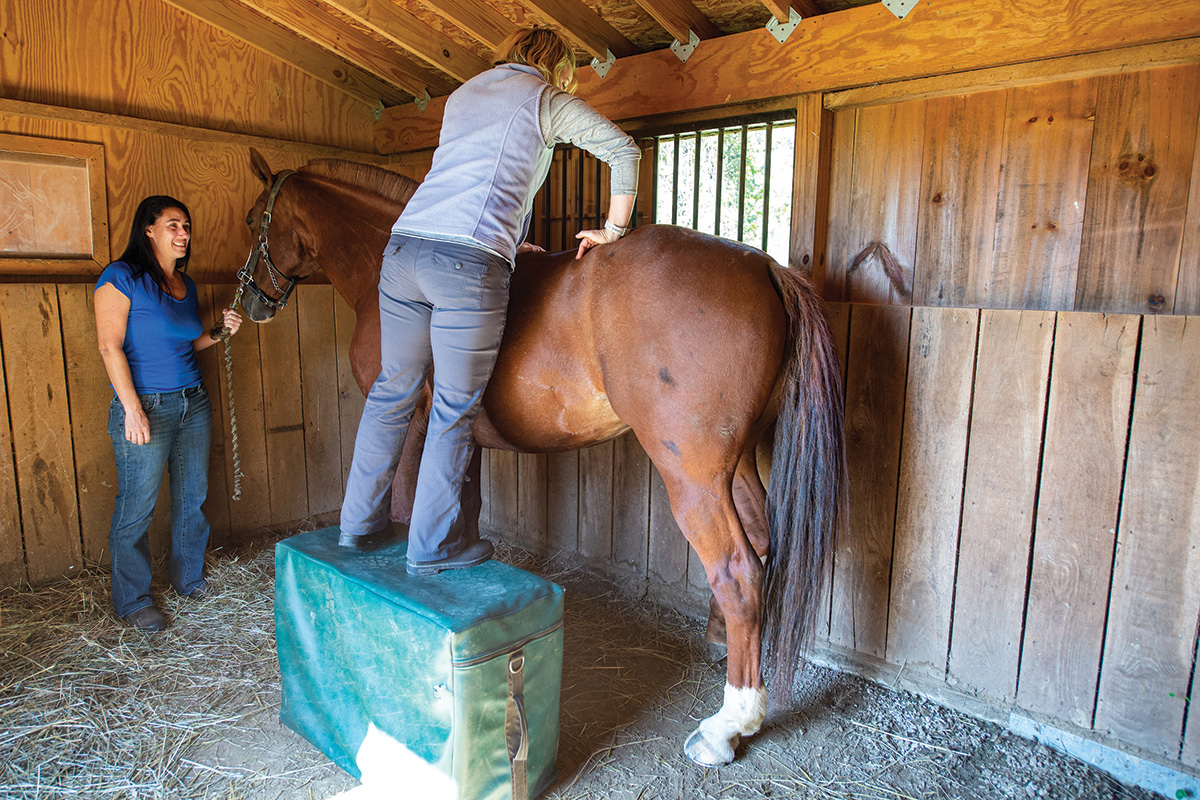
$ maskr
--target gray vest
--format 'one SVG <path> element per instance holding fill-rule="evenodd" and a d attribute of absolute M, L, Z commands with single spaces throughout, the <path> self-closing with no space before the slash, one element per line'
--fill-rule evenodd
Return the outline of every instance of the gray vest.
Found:
<path fill-rule="evenodd" d="M 473 77 L 449 96 L 445 108 L 439 143 L 430 170 L 393 227 L 393 232 L 478 246 L 513 261 L 518 245 L 524 240 L 535 195 L 548 174 L 554 149 L 543 140 L 539 115 L 540 98 L 550 87 L 532 66 L 505 64 Z"/>

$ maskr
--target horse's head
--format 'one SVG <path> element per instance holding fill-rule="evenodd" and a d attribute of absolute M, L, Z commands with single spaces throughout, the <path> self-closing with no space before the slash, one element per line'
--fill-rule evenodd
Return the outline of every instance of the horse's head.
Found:
<path fill-rule="evenodd" d="M 278 309 L 286 305 L 297 282 L 319 269 L 316 244 L 303 217 L 300 204 L 291 201 L 291 193 L 283 193 L 285 181 L 297 173 L 289 169 L 273 175 L 263 156 L 251 147 L 252 169 L 266 186 L 248 213 L 246 221 L 254 241 L 247 263 L 237 274 L 243 289 L 241 303 L 243 309 L 252 321 L 261 323 L 271 320 Z"/>

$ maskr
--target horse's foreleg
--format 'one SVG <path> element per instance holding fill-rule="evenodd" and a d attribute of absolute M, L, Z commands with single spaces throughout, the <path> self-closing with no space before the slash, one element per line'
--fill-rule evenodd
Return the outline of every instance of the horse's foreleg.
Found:
<path fill-rule="evenodd" d="M 769 530 L 766 517 L 766 492 L 756 465 L 755 450 L 751 446 L 739 459 L 733 479 L 732 491 L 734 504 L 743 529 L 760 559 L 765 559 L 769 545 Z M 705 639 L 710 643 L 722 647 L 726 645 L 727 633 L 723 612 L 714 594 L 710 599 L 710 610 Z"/>
<path fill-rule="evenodd" d="M 763 564 L 743 529 L 727 483 L 720 494 L 711 490 L 680 486 L 672 496 L 673 507 L 677 507 L 676 518 L 704 565 L 716 603 L 725 621 L 728 647 L 727 678 L 722 707 L 716 714 L 704 720 L 685 743 L 685 755 L 702 766 L 717 766 L 731 762 L 741 739 L 757 732 L 766 714 L 766 691 L 761 676 L 761 641 Z"/>

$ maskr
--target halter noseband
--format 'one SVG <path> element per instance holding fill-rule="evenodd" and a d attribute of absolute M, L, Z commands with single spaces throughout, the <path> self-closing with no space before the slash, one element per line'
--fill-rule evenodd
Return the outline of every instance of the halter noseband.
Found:
<path fill-rule="evenodd" d="M 272 209 L 285 179 L 297 173 L 293 170 L 284 170 L 278 174 L 268 196 L 267 203 L 260 219 L 260 233 L 257 243 L 252 249 L 244 266 L 237 274 L 239 283 L 255 295 L 261 304 L 274 310 L 285 307 L 292 291 L 301 278 L 285 275 L 273 264 L 269 252 L 268 230 L 272 217 Z M 260 258 L 266 267 L 273 286 L 280 295 L 278 299 L 270 298 L 253 280 L 253 274 Z M 286 288 L 281 288 L 277 276 L 287 282 Z"/>

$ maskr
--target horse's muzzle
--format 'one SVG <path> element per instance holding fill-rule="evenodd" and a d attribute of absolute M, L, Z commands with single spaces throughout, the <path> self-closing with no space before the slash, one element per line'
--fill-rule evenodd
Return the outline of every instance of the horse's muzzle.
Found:
<path fill-rule="evenodd" d="M 255 293 L 248 292 L 242 297 L 241 304 L 243 309 L 250 320 L 256 323 L 263 323 L 271 321 L 274 317 L 276 309 L 261 303 Z"/>

